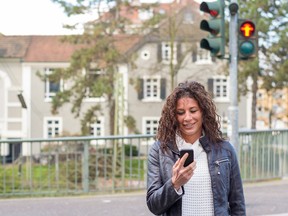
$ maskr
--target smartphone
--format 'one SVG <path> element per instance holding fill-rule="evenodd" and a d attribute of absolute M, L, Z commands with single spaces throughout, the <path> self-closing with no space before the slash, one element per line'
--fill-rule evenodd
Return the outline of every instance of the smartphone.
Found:
<path fill-rule="evenodd" d="M 184 163 L 184 167 L 188 166 L 190 164 L 194 161 L 194 153 L 193 149 L 183 149 L 181 150 L 180 151 L 180 158 L 182 158 L 185 153 L 188 153 L 189 155 L 185 162 Z"/>

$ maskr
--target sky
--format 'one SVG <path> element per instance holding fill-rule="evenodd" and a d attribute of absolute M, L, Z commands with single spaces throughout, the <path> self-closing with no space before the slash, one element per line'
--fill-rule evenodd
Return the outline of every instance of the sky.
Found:
<path fill-rule="evenodd" d="M 65 14 L 63 9 L 58 4 L 54 3 L 50 0 L 0 0 L 0 33 L 7 35 L 59 35 L 77 33 L 67 29 L 63 28 L 63 24 L 71 24 L 77 19 L 83 22 L 87 17 L 70 18 Z"/>
<path fill-rule="evenodd" d="M 81 33 L 81 29 L 77 31 L 73 31 L 63 28 L 63 24 L 73 24 L 79 22 L 84 22 L 95 19 L 90 15 L 83 16 L 77 17 L 69 17 L 65 14 L 63 9 L 58 4 L 54 3 L 50 0 L 0 0 L 0 33 L 7 35 L 59 35 Z M 145 2 L 150 1 L 158 1 L 156 0 L 145 0 Z M 159 0 L 163 2 L 168 0 Z"/>

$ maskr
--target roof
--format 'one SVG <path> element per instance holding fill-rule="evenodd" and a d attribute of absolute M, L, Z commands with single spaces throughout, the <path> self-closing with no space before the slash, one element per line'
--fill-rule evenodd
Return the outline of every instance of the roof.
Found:
<path fill-rule="evenodd" d="M 138 35 L 118 35 L 116 36 L 115 37 L 115 45 L 119 52 L 125 54 L 123 53 L 128 53 L 130 49 L 131 49 L 137 44 L 141 41 L 142 37 Z"/>
<path fill-rule="evenodd" d="M 20 58 L 24 62 L 69 62 L 71 57 L 76 50 L 84 45 L 76 45 L 62 40 L 65 36 L 61 35 L 53 36 L 39 36 L 35 35 L 27 36 L 8 36 L 0 35 L 0 58 Z M 179 0 L 174 2 L 171 4 L 160 4 L 158 10 L 163 10 L 171 12 L 176 11 L 180 12 L 185 10 L 193 14 L 197 14 L 194 18 L 196 23 L 188 23 L 189 26 L 186 25 L 180 26 L 177 37 L 179 40 L 184 36 L 196 41 L 200 41 L 200 37 L 205 33 L 199 30 L 198 26 L 194 26 L 199 22 L 199 4 L 194 1 L 196 0 Z M 160 39 L 160 36 L 167 35 L 167 28 L 170 26 L 166 19 L 161 25 L 161 30 L 155 35 L 155 31 L 142 36 L 136 35 L 114 35 L 115 46 L 121 54 L 130 54 L 148 41 L 154 38 Z M 131 13 L 130 15 L 133 20 L 135 18 L 135 14 Z"/>
<path fill-rule="evenodd" d="M 9 37 L 1 35 L 0 38 L 0 58 L 20 58 L 24 57 L 26 53 L 30 43 L 30 37 L 28 36 L 9 36 Z"/>
<path fill-rule="evenodd" d="M 20 58 L 24 62 L 69 62 L 72 55 L 80 46 L 66 42 L 62 42 L 63 36 L 0 36 L 0 58 Z M 140 37 L 136 35 L 116 35 L 115 38 L 115 44 L 119 51 L 119 52 L 124 54 L 130 50 L 135 44 L 139 42 Z"/>
<path fill-rule="evenodd" d="M 69 62 L 70 58 L 73 53 L 77 48 L 77 46 L 67 42 L 63 42 L 60 40 L 64 37 L 62 36 L 31 36 L 31 41 L 26 54 L 23 60 L 26 62 Z"/>

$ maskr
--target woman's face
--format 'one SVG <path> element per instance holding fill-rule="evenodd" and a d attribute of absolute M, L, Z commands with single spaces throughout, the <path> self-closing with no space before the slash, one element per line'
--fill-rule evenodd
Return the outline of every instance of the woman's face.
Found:
<path fill-rule="evenodd" d="M 187 97 L 183 97 L 185 98 L 181 98 L 177 101 L 176 110 L 176 116 L 179 127 L 178 128 L 180 132 L 182 137 L 186 142 L 193 143 L 198 139 L 199 139 L 202 133 L 202 122 L 203 124 L 202 115 L 202 111 L 201 111 L 197 101 L 194 99 Z"/>

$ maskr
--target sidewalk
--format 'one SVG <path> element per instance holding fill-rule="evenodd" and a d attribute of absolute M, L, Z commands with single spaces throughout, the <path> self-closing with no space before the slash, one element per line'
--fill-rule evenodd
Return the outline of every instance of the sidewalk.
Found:
<path fill-rule="evenodd" d="M 19 216 L 27 215 L 32 216 L 93 216 L 97 215 L 120 216 L 152 216 L 147 207 L 146 202 L 146 191 L 139 191 L 141 192 L 118 194 L 95 195 L 63 197 L 24 198 L 0 199 L 0 215 Z M 247 216 L 288 216 L 288 179 L 283 180 L 253 183 L 244 183 L 244 189 L 246 204 Z"/>
<path fill-rule="evenodd" d="M 285 214 L 280 214 L 266 215 L 262 215 L 265 216 L 288 216 L 288 213 L 283 213 Z"/>
<path fill-rule="evenodd" d="M 288 216 L 288 207 L 287 203 L 288 199 L 288 179 L 287 179 L 263 182 L 251 183 L 244 183 L 244 190 L 246 202 L 247 216 L 257 216 L 255 215 L 262 216 Z"/>

